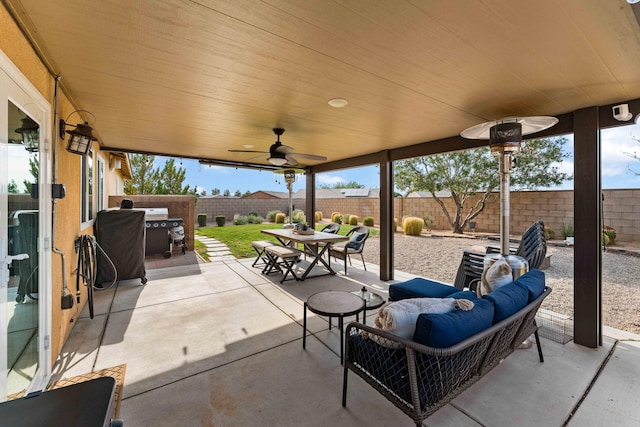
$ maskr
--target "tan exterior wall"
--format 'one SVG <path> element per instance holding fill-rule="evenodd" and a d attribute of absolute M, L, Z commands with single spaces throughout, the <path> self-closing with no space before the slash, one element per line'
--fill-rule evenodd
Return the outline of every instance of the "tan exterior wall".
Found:
<path fill-rule="evenodd" d="M 81 230 L 80 217 L 80 156 L 66 152 L 66 142 L 54 135 L 52 149 L 58 153 L 58 172 L 57 181 L 66 186 L 66 197 L 55 202 L 55 222 L 53 230 L 53 245 L 65 254 L 66 280 L 68 289 L 75 294 L 75 271 L 77 260 L 74 245 L 75 239 L 82 234 L 93 234 L 92 226 Z M 0 48 L 44 97 L 50 103 L 53 116 L 55 81 L 33 50 L 4 7 L 0 7 Z M 51 341 L 52 363 L 55 361 L 79 314 L 86 301 L 86 288 L 81 288 L 81 304 L 69 310 L 62 310 L 60 305 L 63 284 L 62 269 L 62 256 L 52 253 L 52 328 Z M 73 106 L 64 93 L 59 90 L 58 103 L 59 117 L 64 119 L 78 107 Z M 118 170 L 111 171 L 105 167 L 106 182 L 115 181 L 114 175 L 120 175 Z M 81 118 L 75 113 L 70 119 L 70 124 L 77 124 Z M 96 155 L 100 152 L 98 144 L 93 144 Z M 108 162 L 109 154 L 104 152 L 103 156 Z M 51 120 L 53 133 L 54 116 Z M 105 193 L 110 188 L 105 185 Z"/>

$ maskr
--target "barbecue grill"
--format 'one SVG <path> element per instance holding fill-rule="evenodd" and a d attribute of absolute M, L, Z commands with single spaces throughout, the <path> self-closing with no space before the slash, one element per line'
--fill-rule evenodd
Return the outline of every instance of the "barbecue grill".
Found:
<path fill-rule="evenodd" d="M 168 208 L 141 208 L 145 211 L 146 234 L 146 238 L 145 255 L 159 254 L 163 254 L 166 259 L 172 256 L 173 239 L 170 234 L 170 230 L 175 227 L 181 227 L 183 222 L 182 218 L 169 218 Z M 183 244 L 183 254 L 186 248 Z"/>

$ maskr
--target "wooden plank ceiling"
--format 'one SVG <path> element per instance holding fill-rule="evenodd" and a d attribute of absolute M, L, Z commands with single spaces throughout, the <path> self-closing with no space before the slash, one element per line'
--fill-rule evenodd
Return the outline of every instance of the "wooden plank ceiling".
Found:
<path fill-rule="evenodd" d="M 272 127 L 286 128 L 282 141 L 299 152 L 320 155 L 334 161 L 451 136 L 474 124 L 507 116 L 556 115 L 595 105 L 605 105 L 640 97 L 640 29 L 631 6 L 624 0 L 470 0 L 466 1 L 274 0 L 9 0 L 10 6 L 26 15 L 25 24 L 79 108 L 91 111 L 96 117 L 95 128 L 103 146 L 189 157 L 243 162 L 255 155 L 226 151 L 252 145 L 254 150 L 267 150 L 275 140 Z M 339 110 L 326 105 L 329 98 L 347 98 L 349 105 Z M 266 155 L 251 162 L 266 163 Z"/>

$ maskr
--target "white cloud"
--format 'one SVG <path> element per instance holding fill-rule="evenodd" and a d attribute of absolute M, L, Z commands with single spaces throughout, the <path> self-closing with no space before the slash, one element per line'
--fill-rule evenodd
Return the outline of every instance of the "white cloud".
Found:
<path fill-rule="evenodd" d="M 627 154 L 640 152 L 640 143 L 634 139 L 640 137 L 640 125 L 632 125 L 628 126 L 608 129 L 601 131 L 601 172 L 603 177 L 618 177 L 622 180 L 629 181 L 630 186 L 636 184 L 631 182 L 628 170 L 630 166 L 638 165 L 640 168 L 640 163 Z"/>
<path fill-rule="evenodd" d="M 318 184 L 334 185 L 338 183 L 345 182 L 347 181 L 343 178 L 339 176 L 328 174 L 318 174 L 316 179 Z"/>

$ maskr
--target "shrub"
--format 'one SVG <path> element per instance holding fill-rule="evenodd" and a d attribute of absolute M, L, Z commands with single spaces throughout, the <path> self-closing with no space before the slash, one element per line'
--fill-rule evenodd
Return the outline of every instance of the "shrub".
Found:
<path fill-rule="evenodd" d="M 218 215 L 220 216 L 215 216 L 215 220 L 216 224 L 220 227 L 224 226 L 226 222 L 226 217 L 223 215 Z"/>
<path fill-rule="evenodd" d="M 281 212 L 277 212 L 275 215 L 275 221 L 273 221 L 277 224 L 284 224 L 285 222 L 285 214 Z"/>
<path fill-rule="evenodd" d="M 330 216 L 332 218 L 336 215 L 341 215 L 340 212 L 332 212 Z"/>
<path fill-rule="evenodd" d="M 292 217 L 292 223 L 306 223 L 306 217 L 303 210 L 298 209 L 294 209 Z"/>
<path fill-rule="evenodd" d="M 548 240 L 554 240 L 556 236 L 555 237 L 555 232 L 552 228 L 548 226 L 544 226 L 544 231 L 545 239 Z"/>
<path fill-rule="evenodd" d="M 563 222 L 561 229 L 562 234 L 564 238 L 570 237 L 574 237 L 575 235 L 573 225 L 572 223 L 564 224 Z"/>
<path fill-rule="evenodd" d="M 352 215 L 348 214 L 343 214 L 342 217 L 342 223 L 347 225 L 349 224 L 350 216 Z"/>
<path fill-rule="evenodd" d="M 254 213 L 250 213 L 247 217 L 247 219 L 248 223 L 253 224 L 261 224 L 263 221 L 264 223 L 264 218 Z"/>
<path fill-rule="evenodd" d="M 358 225 L 358 216 L 354 215 L 351 215 L 349 218 L 349 225 L 356 226 Z"/>
<path fill-rule="evenodd" d="M 267 217 L 266 217 L 268 222 L 276 222 L 276 216 L 279 212 L 280 213 L 282 212 L 278 210 L 273 210 L 275 211 L 270 211 L 267 213 Z"/>
<path fill-rule="evenodd" d="M 427 230 L 431 231 L 434 223 L 432 218 L 428 215 L 424 215 L 423 218 L 424 226 Z"/>
<path fill-rule="evenodd" d="M 233 224 L 236 225 L 246 225 L 248 222 L 248 217 L 237 214 L 235 214 L 233 220 Z"/>
<path fill-rule="evenodd" d="M 323 216 L 321 211 L 316 211 L 315 214 L 315 222 L 320 222 L 323 218 Z"/>
<path fill-rule="evenodd" d="M 424 221 L 422 218 L 414 217 L 408 217 L 403 220 L 403 229 L 405 234 L 413 236 L 419 236 L 424 226 Z"/>
<path fill-rule="evenodd" d="M 605 246 L 609 245 L 610 243 L 610 239 L 608 235 L 607 235 L 604 230 L 602 233 L 602 245 Z"/>
<path fill-rule="evenodd" d="M 614 244 L 617 236 L 617 232 L 616 231 L 613 227 L 607 226 L 603 226 L 603 233 L 607 236 L 609 240 L 609 244 Z"/>
<path fill-rule="evenodd" d="M 205 227 L 207 222 L 207 214 L 205 213 L 201 213 L 197 215 L 197 218 L 198 226 L 203 227 Z"/>
<path fill-rule="evenodd" d="M 363 225 L 370 227 L 372 227 L 374 224 L 374 218 L 370 216 L 368 216 L 363 218 Z M 394 221 L 395 223 L 395 218 Z"/>
<path fill-rule="evenodd" d="M 338 212 L 334 212 L 331 217 L 331 221 L 340 224 L 342 224 L 342 217 L 340 213 Z"/>

